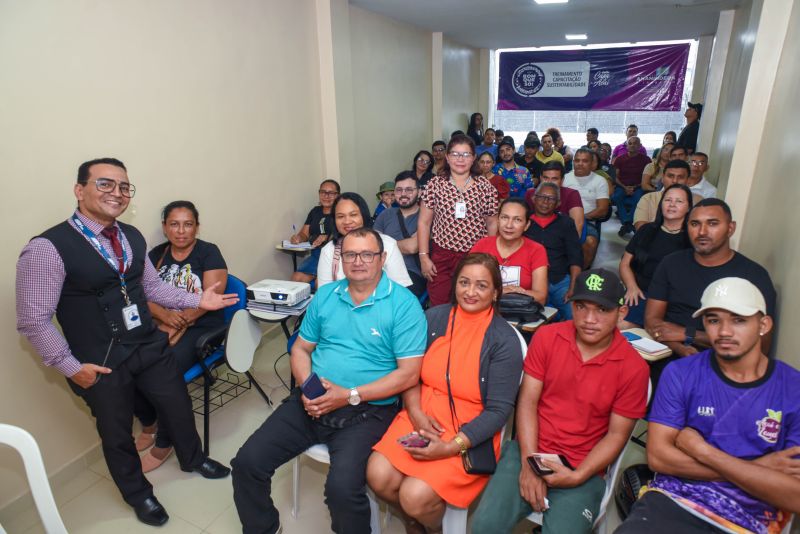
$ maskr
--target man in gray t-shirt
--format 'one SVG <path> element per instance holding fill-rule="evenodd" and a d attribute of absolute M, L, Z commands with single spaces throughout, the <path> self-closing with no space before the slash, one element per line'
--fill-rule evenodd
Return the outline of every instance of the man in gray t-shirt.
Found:
<path fill-rule="evenodd" d="M 399 207 L 394 207 L 384 210 L 376 219 L 373 226 L 374 229 L 395 239 L 404 259 L 409 274 L 414 284 L 407 288 L 419 298 L 426 290 L 426 281 L 421 272 L 416 234 L 419 211 L 419 191 L 417 177 L 413 171 L 403 171 L 395 177 L 395 200 Z"/>

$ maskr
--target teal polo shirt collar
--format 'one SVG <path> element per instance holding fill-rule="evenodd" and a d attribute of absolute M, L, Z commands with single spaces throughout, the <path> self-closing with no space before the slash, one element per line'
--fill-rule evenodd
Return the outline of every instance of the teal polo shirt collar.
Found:
<path fill-rule="evenodd" d="M 388 297 L 392 294 L 393 285 L 384 271 L 382 271 L 381 279 L 372 294 L 366 299 L 358 305 L 355 305 L 349 293 L 349 282 L 346 278 L 338 282 L 338 286 L 333 290 L 338 295 L 339 299 L 347 304 L 354 309 L 372 305 L 377 301 Z"/>

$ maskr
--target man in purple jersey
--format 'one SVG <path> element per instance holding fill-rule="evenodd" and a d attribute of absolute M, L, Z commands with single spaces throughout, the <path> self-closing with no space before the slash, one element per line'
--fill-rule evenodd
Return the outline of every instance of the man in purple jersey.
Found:
<path fill-rule="evenodd" d="M 650 534 L 668 533 L 751 532 L 764 534 L 781 531 L 792 513 L 800 511 L 800 372 L 782 362 L 770 359 L 762 351 L 760 338 L 773 328 L 773 320 L 767 315 L 764 296 L 754 284 L 742 278 L 730 277 L 717 280 L 705 289 L 695 317 L 702 316 L 712 349 L 669 363 L 661 377 L 649 419 L 647 452 L 649 466 L 657 473 L 644 496 L 635 503 L 628 518 L 615 532 L 619 534 L 646 532 Z"/>

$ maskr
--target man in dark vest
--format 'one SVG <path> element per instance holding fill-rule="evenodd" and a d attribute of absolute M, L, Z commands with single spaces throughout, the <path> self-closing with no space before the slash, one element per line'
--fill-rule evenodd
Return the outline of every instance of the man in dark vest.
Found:
<path fill-rule="evenodd" d="M 147 305 L 148 299 L 169 308 L 221 309 L 238 301 L 235 295 L 221 295 L 211 286 L 199 296 L 162 283 L 147 256 L 145 239 L 135 227 L 115 221 L 125 210 L 135 192 L 122 162 L 111 157 L 86 162 L 80 166 L 74 191 L 79 207 L 70 218 L 31 240 L 21 253 L 17 266 L 17 328 L 41 355 L 44 365 L 53 367 L 65 375 L 72 390 L 86 402 L 95 418 L 108 468 L 125 501 L 133 507 L 139 520 L 150 525 L 163 525 L 169 516 L 153 494 L 153 488 L 142 473 L 141 464 L 131 433 L 135 389 L 141 391 L 156 407 L 172 440 L 182 471 L 196 471 L 206 478 L 225 478 L 230 469 L 203 455 L 186 386 L 178 373 L 164 333 L 155 327 Z M 63 337 L 51 321 L 55 314 L 63 332 Z"/>

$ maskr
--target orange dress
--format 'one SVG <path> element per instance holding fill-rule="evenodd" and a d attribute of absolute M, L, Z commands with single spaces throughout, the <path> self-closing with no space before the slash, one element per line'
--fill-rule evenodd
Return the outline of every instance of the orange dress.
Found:
<path fill-rule="evenodd" d="M 405 475 L 423 480 L 446 502 L 457 507 L 466 508 L 481 493 L 490 476 L 466 474 L 461 457 L 456 456 L 430 461 L 419 461 L 412 458 L 397 441 L 401 437 L 415 430 L 406 410 L 401 410 L 380 441 L 374 446 L 374 450 L 384 455 L 394 467 Z M 492 318 L 492 308 L 472 315 L 459 308 L 453 330 L 457 333 L 453 339 L 450 368 L 451 374 L 451 388 L 458 417 L 456 424 L 464 425 L 479 415 L 484 409 L 481 398 L 479 384 L 479 373 L 480 353 L 485 333 Z M 449 442 L 457 432 L 452 422 L 445 376 L 451 335 L 450 330 L 434 342 L 425 354 L 421 371 L 421 383 L 420 403 L 423 411 L 437 420 L 444 429 L 441 439 Z M 500 451 L 500 432 L 493 437 L 496 458 Z M 452 319 L 451 311 L 448 328 Z"/>

